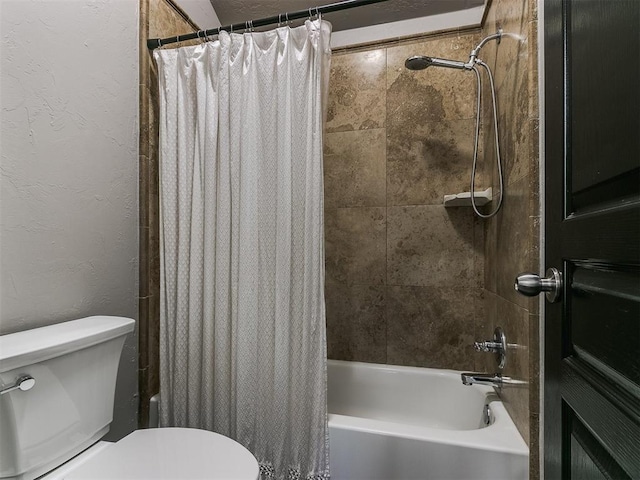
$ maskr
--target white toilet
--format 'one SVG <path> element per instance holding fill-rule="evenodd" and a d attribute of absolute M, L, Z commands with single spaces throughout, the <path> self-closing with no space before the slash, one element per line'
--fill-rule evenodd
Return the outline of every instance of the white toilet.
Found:
<path fill-rule="evenodd" d="M 198 429 L 168 428 L 137 430 L 116 443 L 99 441 L 108 431 L 112 419 L 116 374 L 125 336 L 134 329 L 134 320 L 120 317 L 95 316 L 2 336 L 0 344 L 0 479 L 32 480 L 39 477 L 43 480 L 84 480 L 219 479 L 256 480 L 259 475 L 258 462 L 248 450 L 233 440 L 215 433 Z"/>

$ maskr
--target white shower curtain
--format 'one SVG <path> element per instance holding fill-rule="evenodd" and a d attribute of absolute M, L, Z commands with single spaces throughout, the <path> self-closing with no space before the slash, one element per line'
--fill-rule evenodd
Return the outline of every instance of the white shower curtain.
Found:
<path fill-rule="evenodd" d="M 326 356 L 324 290 L 322 135 L 323 106 L 328 80 L 330 24 L 320 20 L 295 28 L 285 27 L 262 33 L 228 34 L 222 31 L 217 41 L 176 49 L 155 51 L 160 86 L 161 310 L 160 347 L 161 425 L 208 429 L 229 436 L 247 447 L 259 460 L 263 478 L 328 479 L 328 440 L 326 402 Z"/>

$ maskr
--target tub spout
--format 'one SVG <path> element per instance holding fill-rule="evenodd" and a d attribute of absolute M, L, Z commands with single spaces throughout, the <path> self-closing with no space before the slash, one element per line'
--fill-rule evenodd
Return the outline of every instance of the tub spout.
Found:
<path fill-rule="evenodd" d="M 528 383 L 525 381 L 512 379 L 511 377 L 504 376 L 499 373 L 472 373 L 466 372 L 461 374 L 461 380 L 464 385 L 471 385 L 476 384 L 493 386 L 499 388 L 501 388 L 506 385 L 513 386 L 523 386 Z"/>

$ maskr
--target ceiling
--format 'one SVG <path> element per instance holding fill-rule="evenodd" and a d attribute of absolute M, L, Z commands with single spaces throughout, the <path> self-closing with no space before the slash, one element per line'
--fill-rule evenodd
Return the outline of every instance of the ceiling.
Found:
<path fill-rule="evenodd" d="M 484 4 L 484 0 L 389 0 L 381 3 L 326 14 L 323 18 L 331 22 L 333 26 L 333 31 L 337 31 L 439 14 L 481 6 Z M 273 16 L 282 13 L 302 10 L 335 2 L 337 0 L 210 0 L 222 25 L 226 25 Z"/>

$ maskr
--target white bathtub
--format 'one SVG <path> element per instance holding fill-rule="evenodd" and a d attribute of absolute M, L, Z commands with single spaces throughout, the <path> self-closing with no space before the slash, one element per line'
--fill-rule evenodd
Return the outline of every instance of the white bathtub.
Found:
<path fill-rule="evenodd" d="M 440 479 L 463 480 L 526 480 L 528 476 L 528 448 L 492 387 L 466 386 L 461 383 L 459 372 L 443 370 L 328 360 L 328 398 L 331 468 L 331 480 L 394 480 L 409 479 L 432 480 Z M 483 413 L 485 405 L 489 405 L 492 420 L 490 425 L 484 426 Z"/>

